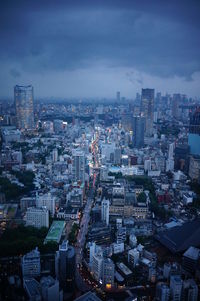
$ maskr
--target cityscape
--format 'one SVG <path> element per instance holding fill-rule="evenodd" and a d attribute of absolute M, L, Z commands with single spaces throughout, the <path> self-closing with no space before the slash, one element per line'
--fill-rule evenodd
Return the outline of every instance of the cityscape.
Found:
<path fill-rule="evenodd" d="M 156 1 L 152 1 L 152 6 L 138 1 L 69 1 L 36 3 L 31 0 L 29 4 L 20 0 L 18 4 L 6 3 L 2 4 L 0 36 L 4 42 L 1 49 L 0 94 L 0 301 L 74 301 L 138 301 L 142 300 L 163 301 L 200 301 L 200 84 L 200 60 L 199 51 L 200 7 L 198 1 L 163 4 L 165 9 Z M 174 46 L 173 51 L 154 44 L 152 30 L 156 16 L 160 24 L 159 39 L 156 34 L 156 42 L 168 41 L 173 43 L 173 37 L 160 37 L 162 31 L 166 34 L 168 30 L 165 21 L 171 30 L 179 28 L 180 40 Z M 142 57 L 136 52 L 136 62 L 129 53 L 131 34 L 135 36 Z M 37 36 L 42 50 L 52 48 L 47 60 L 34 44 Z M 192 48 L 190 58 L 184 53 L 181 32 L 185 33 L 184 42 Z M 148 43 L 160 48 L 156 64 Z M 119 42 L 113 38 L 120 29 Z M 91 44 L 91 32 L 95 34 L 96 38 Z M 52 44 L 58 53 L 54 58 Z M 143 37 L 138 40 L 137 30 Z M 136 26 L 131 23 L 132 18 L 136 20 Z M 85 40 L 79 49 L 81 39 Z"/>

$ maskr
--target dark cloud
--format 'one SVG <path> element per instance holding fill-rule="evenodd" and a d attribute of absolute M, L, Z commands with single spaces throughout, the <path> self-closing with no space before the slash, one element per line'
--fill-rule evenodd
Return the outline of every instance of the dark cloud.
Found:
<path fill-rule="evenodd" d="M 121 67 L 132 68 L 138 71 L 161 77 L 181 76 L 188 80 L 192 80 L 192 75 L 200 70 L 200 56 L 199 52 L 200 46 L 200 1 L 142 1 L 110 0 L 100 1 L 89 0 L 57 1 L 47 0 L 39 1 L 8 1 L 1 1 L 0 12 L 0 39 L 3 43 L 0 49 L 0 55 L 3 61 L 13 65 L 17 64 L 22 71 L 36 73 L 82 69 L 86 69 L 92 66 L 102 64 L 110 68 Z M 143 83 L 141 78 L 133 79 L 139 83 Z M 16 72 L 11 71 L 11 76 L 16 77 Z"/>

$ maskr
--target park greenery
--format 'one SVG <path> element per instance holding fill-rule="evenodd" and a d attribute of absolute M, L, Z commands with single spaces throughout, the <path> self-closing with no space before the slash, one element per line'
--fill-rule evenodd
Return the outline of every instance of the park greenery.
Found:
<path fill-rule="evenodd" d="M 74 223 L 68 236 L 68 240 L 70 244 L 72 244 L 76 243 L 77 239 L 77 234 L 79 229 L 79 225 L 75 223 Z"/>
<path fill-rule="evenodd" d="M 33 172 L 29 171 L 19 172 L 21 171 L 11 171 L 12 174 L 16 176 L 16 177 L 24 186 L 23 188 L 15 183 L 11 183 L 11 182 L 8 178 L 0 176 L 0 192 L 5 194 L 5 197 L 7 202 L 14 201 L 20 197 L 25 194 L 29 194 L 30 191 L 34 189 L 34 186 L 33 181 L 35 176 Z"/>
<path fill-rule="evenodd" d="M 1 237 L 0 242 L 0 256 L 2 257 L 13 256 L 18 256 L 23 255 L 37 247 L 38 247 L 40 252 L 43 254 L 54 252 L 58 249 L 58 245 L 54 242 L 50 242 L 46 244 L 43 244 L 43 243 L 48 231 L 48 229 L 44 227 L 40 229 L 35 228 L 30 226 L 26 227 L 22 225 L 20 225 L 16 228 L 7 228 Z"/>

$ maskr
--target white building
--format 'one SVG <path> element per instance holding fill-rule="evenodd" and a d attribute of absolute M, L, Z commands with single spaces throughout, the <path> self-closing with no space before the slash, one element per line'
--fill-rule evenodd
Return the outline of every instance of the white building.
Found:
<path fill-rule="evenodd" d="M 93 255 L 92 264 L 92 272 L 94 276 L 95 279 L 100 282 L 102 278 L 102 271 L 103 259 L 103 255 L 102 251 L 99 250 L 98 252 Z"/>
<path fill-rule="evenodd" d="M 133 248 L 137 246 L 137 239 L 135 235 L 133 234 L 132 233 L 129 237 L 129 245 Z"/>
<path fill-rule="evenodd" d="M 73 177 L 74 181 L 82 181 L 80 182 L 85 183 L 85 153 L 82 151 L 78 149 L 74 149 L 72 153 L 72 169 Z"/>
<path fill-rule="evenodd" d="M 32 226 L 37 228 L 46 227 L 48 228 L 49 226 L 49 213 L 48 209 L 44 207 L 42 208 L 29 207 L 28 209 L 27 207 L 26 218 L 26 226 Z"/>
<path fill-rule="evenodd" d="M 104 286 L 109 288 L 114 286 L 114 280 L 115 270 L 115 266 L 113 262 L 110 258 L 106 258 L 103 260 L 102 271 L 102 281 Z"/>
<path fill-rule="evenodd" d="M 38 247 L 30 252 L 24 255 L 22 258 L 21 267 L 22 265 L 22 273 L 23 277 L 35 277 L 39 276 L 41 271 L 40 258 L 40 252 L 38 251 Z"/>
<path fill-rule="evenodd" d="M 37 195 L 36 198 L 36 207 L 39 208 L 46 207 L 50 212 L 53 217 L 55 213 L 55 204 L 56 198 L 51 195 L 51 193 L 47 193 L 42 195 Z"/>
<path fill-rule="evenodd" d="M 137 264 L 138 264 L 140 255 L 139 251 L 135 248 L 128 251 L 128 262 L 133 265 L 134 268 Z"/>
<path fill-rule="evenodd" d="M 52 152 L 52 160 L 54 163 L 58 161 L 58 150 L 56 149 L 55 148 Z"/>
<path fill-rule="evenodd" d="M 124 252 L 124 243 L 113 243 L 112 245 L 114 255 L 115 254 L 116 254 Z"/>
<path fill-rule="evenodd" d="M 101 217 L 102 221 L 106 223 L 106 225 L 109 225 L 109 207 L 110 203 L 109 200 L 103 199 L 101 206 Z"/>

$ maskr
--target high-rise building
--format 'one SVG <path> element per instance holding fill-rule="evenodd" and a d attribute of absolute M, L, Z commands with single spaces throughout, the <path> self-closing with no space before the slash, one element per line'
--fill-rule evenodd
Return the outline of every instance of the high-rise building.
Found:
<path fill-rule="evenodd" d="M 22 259 L 21 266 L 22 264 L 22 273 L 23 277 L 35 277 L 39 276 L 41 271 L 40 258 L 40 253 L 38 250 L 38 248 L 35 249 L 28 253 L 23 256 Z"/>
<path fill-rule="evenodd" d="M 134 116 L 133 119 L 133 146 L 139 148 L 144 146 L 144 138 L 145 122 L 145 118 L 140 116 Z"/>
<path fill-rule="evenodd" d="M 48 228 L 49 226 L 49 212 L 47 208 L 45 207 L 41 208 L 29 207 L 28 209 L 27 207 L 26 218 L 26 226 L 32 226 L 37 228 L 46 227 Z"/>
<path fill-rule="evenodd" d="M 181 300 L 182 288 L 182 281 L 180 275 L 171 275 L 170 280 L 170 285 L 171 297 L 173 301 L 179 301 Z"/>
<path fill-rule="evenodd" d="M 145 124 L 145 130 L 148 135 L 152 135 L 153 131 L 153 127 L 154 109 L 154 89 L 150 89 L 146 88 L 148 89 L 142 89 L 141 104 L 141 113 L 145 118 L 146 119 Z"/>
<path fill-rule="evenodd" d="M 98 249 L 96 253 L 93 255 L 92 262 L 92 269 L 91 269 L 95 279 L 100 282 L 102 278 L 102 274 L 103 258 L 103 254 L 102 250 Z"/>
<path fill-rule="evenodd" d="M 161 301 L 168 301 L 170 297 L 170 291 L 169 287 L 164 283 L 160 282 L 156 285 L 156 300 Z"/>
<path fill-rule="evenodd" d="M 102 280 L 103 284 L 106 288 L 110 288 L 114 286 L 114 280 L 115 270 L 115 266 L 113 262 L 110 258 L 106 258 L 103 260 L 102 271 Z"/>
<path fill-rule="evenodd" d="M 140 255 L 138 250 L 135 248 L 128 251 L 128 261 L 134 268 L 138 263 Z"/>
<path fill-rule="evenodd" d="M 190 123 L 188 139 L 188 144 L 190 147 L 190 154 L 195 155 L 200 155 L 200 107 L 196 109 L 194 113 L 191 114 L 190 119 Z"/>
<path fill-rule="evenodd" d="M 121 99 L 120 95 L 120 91 L 117 91 L 116 94 L 116 101 L 119 103 Z"/>
<path fill-rule="evenodd" d="M 181 100 L 181 95 L 179 94 L 175 94 L 173 95 L 172 104 L 172 117 L 177 118 L 179 117 L 179 107 Z"/>
<path fill-rule="evenodd" d="M 62 292 L 59 291 L 59 281 L 54 279 L 52 276 L 47 276 L 49 277 L 42 277 L 40 281 L 41 288 L 43 300 L 46 301 L 56 301 L 54 300 L 62 301 L 63 299 Z"/>
<path fill-rule="evenodd" d="M 85 183 L 85 153 L 82 151 L 78 149 L 74 149 L 72 155 L 73 159 L 72 160 L 72 167 L 73 177 L 74 181 L 82 181 L 80 182 Z"/>
<path fill-rule="evenodd" d="M 198 287 L 195 281 L 193 280 L 195 279 L 188 279 L 183 282 L 182 299 L 182 300 L 187 301 L 195 301 L 199 300 L 198 297 Z"/>
<path fill-rule="evenodd" d="M 56 278 L 59 280 L 61 288 L 66 291 L 70 291 L 73 290 L 74 286 L 75 278 L 75 268 L 76 264 L 75 251 L 73 247 L 68 245 L 68 241 L 63 241 L 61 245 L 59 247 L 59 251 L 56 252 L 55 259 L 55 264 Z"/>
<path fill-rule="evenodd" d="M 47 194 L 39 195 L 37 193 L 36 198 L 36 207 L 39 208 L 46 207 L 50 212 L 53 217 L 55 213 L 55 203 L 56 197 L 54 196 L 50 193 L 45 193 Z"/>
<path fill-rule="evenodd" d="M 101 218 L 104 223 L 106 223 L 106 225 L 109 225 L 109 207 L 110 203 L 109 200 L 103 199 L 101 206 Z"/>
<path fill-rule="evenodd" d="M 14 88 L 14 96 L 16 112 L 17 122 L 17 127 L 20 129 L 34 129 L 34 117 L 33 98 L 33 88 L 31 85 L 27 86 L 22 86 L 16 85 Z"/>

